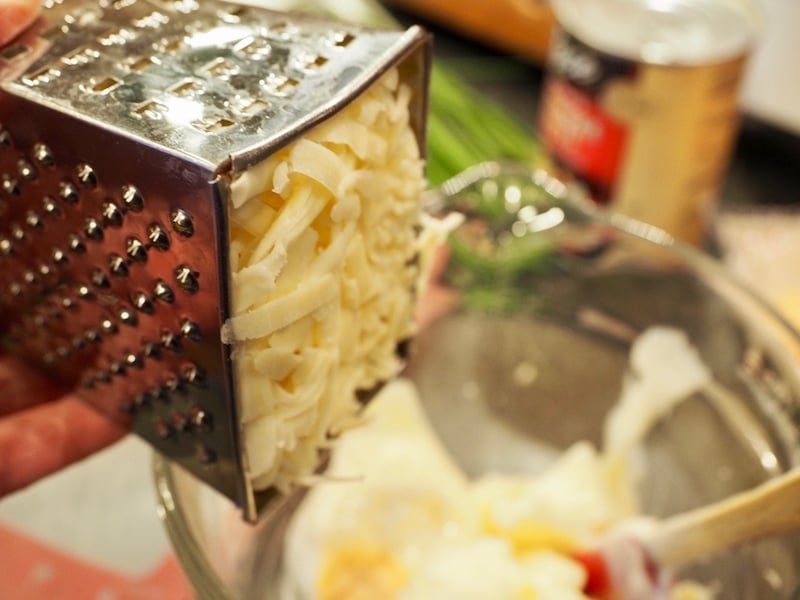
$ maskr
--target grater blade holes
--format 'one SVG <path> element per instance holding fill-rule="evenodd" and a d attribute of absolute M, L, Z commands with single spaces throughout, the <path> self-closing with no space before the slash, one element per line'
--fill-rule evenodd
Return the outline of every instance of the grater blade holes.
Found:
<path fill-rule="evenodd" d="M 118 328 L 115 322 L 108 318 L 101 319 L 100 327 L 102 332 L 106 334 L 111 335 L 118 333 Z"/>
<path fill-rule="evenodd" d="M 355 41 L 356 37 L 352 34 L 348 32 L 339 31 L 335 32 L 331 35 L 331 42 L 333 46 L 343 48 L 347 47 Z"/>
<path fill-rule="evenodd" d="M 122 84 L 122 81 L 113 77 L 103 77 L 101 78 L 93 78 L 86 84 L 81 86 L 81 89 L 86 92 L 103 95 L 109 93 Z"/>
<path fill-rule="evenodd" d="M 53 82 L 61 76 L 61 71 L 53 66 L 47 66 L 29 75 L 22 77 L 21 82 L 30 87 L 35 87 Z"/>
<path fill-rule="evenodd" d="M 168 16 L 158 11 L 154 11 L 149 14 L 133 21 L 134 26 L 141 29 L 157 29 L 167 24 L 170 20 Z"/>
<path fill-rule="evenodd" d="M 70 234 L 68 237 L 68 246 L 71 251 L 77 254 L 82 254 L 86 252 L 86 247 L 83 241 L 80 237 L 75 234 Z"/>
<path fill-rule="evenodd" d="M 127 307 L 124 307 L 120 309 L 118 314 L 120 322 L 126 325 L 131 327 L 135 327 L 138 323 L 138 318 L 133 310 Z"/>
<path fill-rule="evenodd" d="M 141 212 L 144 207 L 144 201 L 142 196 L 138 189 L 131 185 L 127 185 L 122 188 L 122 196 L 124 204 L 127 210 L 134 212 Z"/>
<path fill-rule="evenodd" d="M 95 171 L 92 166 L 86 163 L 81 163 L 76 168 L 76 177 L 79 183 L 84 187 L 90 189 L 96 188 L 98 184 L 98 179 Z"/>
<path fill-rule="evenodd" d="M 9 62 L 22 56 L 30 52 L 31 48 L 24 44 L 15 44 L 5 48 L 0 52 L 0 56 L 4 59 Z"/>
<path fill-rule="evenodd" d="M 20 177 L 23 181 L 30 182 L 36 180 L 38 177 L 38 173 L 35 168 L 31 163 L 24 159 L 20 159 L 17 163 L 17 169 Z"/>
<path fill-rule="evenodd" d="M 111 288 L 109 279 L 107 275 L 100 269 L 93 269 L 90 274 L 89 279 L 93 286 L 100 289 L 107 289 Z"/>
<path fill-rule="evenodd" d="M 62 213 L 61 209 L 53 198 L 49 196 L 45 196 L 42 200 L 42 205 L 45 215 L 52 217 L 59 217 Z"/>
<path fill-rule="evenodd" d="M 7 174 L 3 174 L 0 183 L 0 187 L 6 196 L 11 197 L 16 197 L 21 195 L 21 188 L 17 179 L 14 178 Z"/>
<path fill-rule="evenodd" d="M 93 48 L 89 47 L 81 47 L 61 58 L 61 61 L 68 66 L 74 66 L 85 65 L 93 62 L 101 56 L 100 52 Z"/>
<path fill-rule="evenodd" d="M 154 297 L 158 300 L 165 303 L 170 304 L 174 302 L 175 298 L 174 293 L 168 284 L 162 280 L 160 280 L 155 283 L 153 291 Z"/>
<path fill-rule="evenodd" d="M 173 54 L 178 52 L 185 46 L 186 42 L 185 36 L 181 36 L 179 37 L 170 37 L 164 38 L 153 44 L 153 49 L 159 54 Z"/>
<path fill-rule="evenodd" d="M 143 104 L 133 109 L 133 113 L 135 116 L 148 118 L 154 120 L 162 120 L 168 111 L 168 109 L 165 105 L 154 100 L 149 100 Z"/>
<path fill-rule="evenodd" d="M 189 293 L 196 293 L 199 289 L 199 274 L 186 265 L 180 265 L 175 270 L 175 278 L 177 283 L 180 288 Z"/>
<path fill-rule="evenodd" d="M 104 232 L 101 223 L 96 219 L 92 217 L 85 219 L 83 231 L 86 238 L 92 241 L 102 241 L 104 238 Z"/>
<path fill-rule="evenodd" d="M 123 27 L 101 36 L 97 40 L 99 44 L 106 47 L 117 46 L 121 46 L 125 45 L 129 42 L 135 40 L 139 35 L 136 31 Z"/>
<path fill-rule="evenodd" d="M 234 53 L 244 58 L 255 60 L 262 60 L 268 58 L 272 52 L 272 46 L 268 41 L 261 38 L 251 37 L 247 37 L 234 45 L 233 49 Z"/>
<path fill-rule="evenodd" d="M 26 239 L 26 235 L 24 231 L 20 225 L 15 223 L 10 228 L 12 238 L 17 242 L 21 242 Z"/>
<path fill-rule="evenodd" d="M 110 201 L 105 201 L 101 207 L 101 212 L 103 225 L 106 227 L 118 228 L 122 226 L 123 220 L 123 212 L 116 204 Z"/>
<path fill-rule="evenodd" d="M 238 98 L 234 103 L 234 109 L 241 114 L 248 117 L 258 114 L 270 108 L 270 103 L 262 99 Z"/>
<path fill-rule="evenodd" d="M 41 218 L 35 211 L 29 210 L 26 214 L 25 222 L 28 227 L 33 230 L 43 230 L 43 223 Z"/>
<path fill-rule="evenodd" d="M 52 150 L 44 144 L 40 143 L 36 143 L 33 148 L 33 158 L 36 163 L 43 167 L 52 167 L 55 163 L 55 159 Z"/>
<path fill-rule="evenodd" d="M 207 133 L 216 133 L 230 128 L 237 124 L 236 122 L 223 117 L 224 118 L 219 118 L 203 119 L 195 121 L 191 124 L 197 129 Z"/>
<path fill-rule="evenodd" d="M 65 252 L 61 249 L 56 247 L 51 252 L 51 257 L 53 261 L 56 265 L 63 266 L 68 263 L 68 258 Z"/>
<path fill-rule="evenodd" d="M 137 0 L 101 0 L 100 5 L 105 8 L 116 10 L 120 10 L 131 6 L 136 4 Z"/>
<path fill-rule="evenodd" d="M 135 57 L 127 61 L 127 65 L 130 70 L 137 73 L 143 71 L 149 67 L 153 66 L 157 66 L 161 64 L 161 61 L 156 57 L 148 56 L 146 57 Z"/>
<path fill-rule="evenodd" d="M 190 80 L 188 81 L 181 82 L 170 88 L 168 88 L 167 92 L 175 96 L 183 98 L 188 98 L 195 97 L 203 91 L 203 86 L 197 81 Z"/>
<path fill-rule="evenodd" d="M 171 222 L 176 233 L 184 237 L 191 237 L 194 233 L 194 225 L 191 217 L 187 212 L 182 209 L 177 209 L 171 213 Z"/>
<path fill-rule="evenodd" d="M 282 21 L 269 26 L 267 30 L 267 35 L 285 41 L 294 38 L 299 32 L 298 27 L 286 21 Z"/>
<path fill-rule="evenodd" d="M 62 180 L 59 184 L 59 196 L 61 199 L 69 204 L 76 204 L 79 199 L 79 191 L 76 185 L 67 180 Z"/>
<path fill-rule="evenodd" d="M 160 251 L 165 251 L 169 249 L 170 245 L 170 240 L 168 235 L 164 229 L 158 224 L 154 223 L 149 226 L 147 235 L 148 243 L 150 247 Z"/>
<path fill-rule="evenodd" d="M 297 80 L 288 76 L 281 74 L 270 73 L 263 83 L 264 88 L 271 94 L 277 96 L 285 96 L 293 92 L 300 82 Z"/>
<path fill-rule="evenodd" d="M 4 148 L 11 147 L 13 142 L 11 135 L 1 124 L 0 127 L 0 148 Z"/>
<path fill-rule="evenodd" d="M 111 275 L 120 278 L 124 278 L 129 276 L 129 268 L 125 259 L 121 256 L 117 254 L 112 254 L 109 258 L 109 271 Z"/>
<path fill-rule="evenodd" d="M 221 57 L 213 60 L 202 67 L 201 70 L 206 72 L 212 76 L 221 79 L 227 79 L 239 73 L 240 70 L 238 65 L 227 59 Z"/>
<path fill-rule="evenodd" d="M 129 237 L 126 241 L 126 254 L 131 261 L 139 263 L 145 263 L 147 260 L 147 249 L 144 243 L 136 237 Z"/>
<path fill-rule="evenodd" d="M 7 256 L 14 254 L 13 243 L 6 237 L 2 237 L 0 240 L 0 254 Z"/>
<path fill-rule="evenodd" d="M 182 354 L 182 347 L 180 339 L 176 334 L 168 330 L 163 330 L 160 336 L 160 342 L 163 349 L 175 354 Z"/>
<path fill-rule="evenodd" d="M 183 319 L 180 324 L 180 330 L 181 336 L 194 342 L 198 342 L 202 341 L 203 337 L 202 331 L 198 324 L 189 319 Z"/>
<path fill-rule="evenodd" d="M 131 302 L 135 309 L 145 314 L 151 315 L 155 313 L 155 306 L 150 298 L 143 292 L 139 291 L 131 293 Z"/>
<path fill-rule="evenodd" d="M 243 17 L 247 16 L 249 10 L 244 6 L 231 6 L 231 7 L 217 12 L 217 15 L 220 20 L 226 23 L 233 24 L 241 23 Z"/>

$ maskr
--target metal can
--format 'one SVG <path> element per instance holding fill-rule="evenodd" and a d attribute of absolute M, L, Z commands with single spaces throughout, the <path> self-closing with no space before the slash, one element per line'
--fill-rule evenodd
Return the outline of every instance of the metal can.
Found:
<path fill-rule="evenodd" d="M 659 227 L 688 243 L 702 244 L 707 234 L 738 129 L 740 113 L 738 97 L 746 60 L 759 33 L 759 12 L 750 0 L 554 0 L 553 6 L 558 24 L 549 54 L 538 125 L 544 145 L 558 174 L 583 185 L 598 204 Z"/>

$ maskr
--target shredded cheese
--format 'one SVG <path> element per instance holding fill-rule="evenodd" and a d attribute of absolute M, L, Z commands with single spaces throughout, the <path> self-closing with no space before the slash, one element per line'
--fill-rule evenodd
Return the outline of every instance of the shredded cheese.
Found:
<path fill-rule="evenodd" d="M 425 185 L 423 163 L 409 117 L 410 90 L 393 69 L 336 115 L 254 167 L 233 182 L 230 209 L 233 316 L 222 326 L 222 342 L 232 344 L 247 464 L 255 489 L 274 487 L 285 491 L 317 469 L 318 450 L 354 420 L 359 408 L 354 392 L 372 387 L 395 376 L 402 365 L 396 355 L 397 343 L 413 334 L 414 291 L 421 271 L 420 253 L 430 251 L 430 236 L 422 236 L 420 198 Z"/>

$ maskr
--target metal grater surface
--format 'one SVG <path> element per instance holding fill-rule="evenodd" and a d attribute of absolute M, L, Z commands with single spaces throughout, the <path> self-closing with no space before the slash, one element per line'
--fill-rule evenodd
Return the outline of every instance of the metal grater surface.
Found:
<path fill-rule="evenodd" d="M 417 27 L 404 31 L 370 30 L 327 20 L 213 1 L 175 0 L 50 1 L 35 27 L 0 51 L 0 333 L 5 350 L 23 356 L 75 390 L 85 401 L 126 426 L 241 506 L 246 519 L 254 521 L 271 499 L 271 492 L 254 492 L 245 474 L 229 349 L 220 342 L 220 327 L 229 315 L 226 205 L 236 178 L 277 149 L 348 104 L 388 68 L 399 64 L 402 76 L 417 92 L 411 116 L 422 145 L 429 62 L 428 36 Z"/>

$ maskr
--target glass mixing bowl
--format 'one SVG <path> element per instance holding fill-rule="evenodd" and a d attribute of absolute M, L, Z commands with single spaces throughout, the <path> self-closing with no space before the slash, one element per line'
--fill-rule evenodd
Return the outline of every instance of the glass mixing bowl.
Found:
<path fill-rule="evenodd" d="M 405 375 L 415 381 L 432 424 L 447 448 L 469 475 L 531 468 L 521 438 L 562 450 L 581 438 L 600 443 L 603 420 L 619 396 L 632 337 L 652 325 L 671 325 L 685 331 L 716 378 L 712 393 L 698 393 L 660 421 L 644 441 L 645 468 L 640 492 L 646 514 L 665 515 L 706 503 L 754 485 L 799 463 L 797 419 L 800 415 L 800 339 L 782 319 L 752 293 L 736 283 L 714 259 L 674 242 L 660 231 L 616 215 L 593 211 L 559 182 L 544 173 L 519 166 L 487 162 L 453 179 L 428 199 L 430 212 L 459 210 L 466 218 L 451 237 L 447 265 L 430 291 L 450 298 L 451 305 L 424 327 L 411 346 Z M 156 456 L 155 472 L 161 515 L 180 561 L 200 598 L 293 599 L 282 577 L 283 534 L 303 493 L 282 500 L 256 527 L 243 523 L 235 506 L 171 463 Z M 692 566 L 685 574 L 720 591 L 718 598 L 759 600 L 800 597 L 800 538 L 785 534 Z M 536 376 L 521 384 L 517 373 L 520 363 L 534 367 Z"/>

